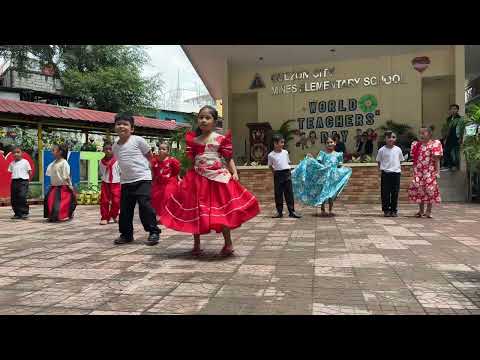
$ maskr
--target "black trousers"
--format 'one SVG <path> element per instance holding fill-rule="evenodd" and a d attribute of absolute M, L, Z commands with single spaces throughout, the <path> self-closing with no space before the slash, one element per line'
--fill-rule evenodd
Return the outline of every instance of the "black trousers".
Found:
<path fill-rule="evenodd" d="M 22 179 L 13 179 L 11 183 L 11 205 L 15 215 L 18 216 L 27 216 L 29 213 L 29 207 L 27 203 L 27 199 L 29 187 L 29 181 Z"/>
<path fill-rule="evenodd" d="M 294 213 L 294 202 L 293 189 L 291 177 L 291 173 L 290 169 L 285 169 L 287 170 L 274 171 L 274 181 L 275 201 L 277 212 L 282 215 L 283 209 L 283 197 L 285 197 L 285 202 L 286 202 L 289 213 Z"/>
<path fill-rule="evenodd" d="M 382 171 L 381 176 L 381 188 L 382 208 L 383 212 L 398 212 L 398 199 L 400 186 L 400 182 L 401 174 L 399 173 L 388 172 Z"/>
<path fill-rule="evenodd" d="M 156 213 L 151 204 L 151 181 L 139 181 L 134 183 L 122 184 L 121 187 L 121 196 L 119 222 L 119 232 L 125 237 L 133 237 L 133 221 L 134 211 L 137 201 L 139 206 L 139 216 L 145 231 L 151 233 L 160 233 L 160 230 L 157 225 Z"/>

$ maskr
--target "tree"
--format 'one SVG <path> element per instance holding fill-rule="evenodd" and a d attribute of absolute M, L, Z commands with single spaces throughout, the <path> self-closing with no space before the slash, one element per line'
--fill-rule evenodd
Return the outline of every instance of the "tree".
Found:
<path fill-rule="evenodd" d="M 156 107 L 158 92 L 163 89 L 163 82 L 158 74 L 149 78 L 142 77 L 141 72 L 143 67 L 148 64 L 150 60 L 143 46 L 111 45 L 29 45 L 21 46 L 13 45 L 0 48 L 0 57 L 10 60 L 21 76 L 28 76 L 29 72 L 35 64 L 39 64 L 41 68 L 50 67 L 60 79 L 64 88 L 64 94 L 75 99 L 84 107 L 96 110 L 115 112 L 122 112 L 126 111 L 140 114 L 143 107 Z"/>

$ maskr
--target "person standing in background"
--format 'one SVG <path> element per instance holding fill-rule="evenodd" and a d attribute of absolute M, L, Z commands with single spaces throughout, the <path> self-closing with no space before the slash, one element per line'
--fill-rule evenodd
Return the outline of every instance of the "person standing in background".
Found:
<path fill-rule="evenodd" d="M 449 116 L 442 130 L 442 134 L 444 138 L 444 148 L 443 169 L 449 169 L 453 172 L 459 168 L 460 160 L 460 148 L 462 141 L 462 136 L 465 126 L 463 117 L 459 115 L 459 105 L 455 104 L 451 104 L 449 111 Z"/>

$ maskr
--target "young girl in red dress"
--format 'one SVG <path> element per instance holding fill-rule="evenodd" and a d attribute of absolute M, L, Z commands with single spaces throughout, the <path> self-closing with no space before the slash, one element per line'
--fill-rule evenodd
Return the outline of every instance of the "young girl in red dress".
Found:
<path fill-rule="evenodd" d="M 194 246 L 191 254 L 196 256 L 201 253 L 200 242 L 200 235 L 208 233 L 212 230 L 223 233 L 225 243 L 220 254 L 224 256 L 232 255 L 234 251 L 230 231 L 256 216 L 260 212 L 258 203 L 255 197 L 240 184 L 236 167 L 232 157 L 233 153 L 231 133 L 224 135 L 214 132 L 218 115 L 216 109 L 210 106 L 203 106 L 198 115 L 198 128 L 196 132 L 189 132 L 186 136 L 187 154 L 193 162 L 193 169 L 189 170 L 181 182 L 177 191 L 167 201 L 164 212 L 161 216 L 161 221 L 164 226 L 179 231 L 194 234 Z"/>
<path fill-rule="evenodd" d="M 160 221 L 160 217 L 165 208 L 165 204 L 169 197 L 178 189 L 178 177 L 180 170 L 180 163 L 176 158 L 169 156 L 169 149 L 167 143 L 161 143 L 159 146 L 159 153 L 153 157 L 151 161 L 152 177 L 152 205 L 156 211 L 157 217 L 157 221 Z"/>
<path fill-rule="evenodd" d="M 410 201 L 419 204 L 419 211 L 415 216 L 419 218 L 423 217 L 432 218 L 432 205 L 441 202 L 441 197 L 437 180 L 440 176 L 440 159 L 443 154 L 443 149 L 440 140 L 432 140 L 432 127 L 422 127 L 420 130 L 420 141 L 413 141 L 411 148 L 411 153 L 413 161 L 413 178 L 408 191 Z M 425 213 L 425 204 L 427 204 L 427 208 Z"/>

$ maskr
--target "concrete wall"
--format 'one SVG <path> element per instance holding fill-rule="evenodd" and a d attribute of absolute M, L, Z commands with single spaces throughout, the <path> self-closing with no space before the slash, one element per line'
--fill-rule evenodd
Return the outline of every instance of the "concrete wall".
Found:
<path fill-rule="evenodd" d="M 455 62 L 456 48 L 450 46 L 444 50 L 437 50 L 406 54 L 398 56 L 389 56 L 341 61 L 316 64 L 281 67 L 229 67 L 230 106 L 235 107 L 234 103 L 240 98 L 233 95 L 255 92 L 258 94 L 258 122 L 271 122 L 273 129 L 278 129 L 283 122 L 287 120 L 327 114 L 310 114 L 308 103 L 312 101 L 321 101 L 354 98 L 358 99 L 364 95 L 370 94 L 376 97 L 380 114 L 376 115 L 373 126 L 364 125 L 359 128 L 363 129 L 380 127 L 388 120 L 411 125 L 416 131 L 422 123 L 422 78 L 449 76 L 455 75 L 455 69 L 460 66 L 460 61 Z M 318 68 L 328 68 L 335 67 L 335 73 L 332 80 L 397 73 L 401 74 L 403 83 L 387 86 L 347 88 L 316 92 L 289 94 L 283 95 L 273 95 L 271 75 L 277 73 L 299 71 L 312 71 Z M 296 163 L 303 158 L 306 152 L 316 153 L 325 146 L 317 142 L 308 149 L 302 150 L 290 144 L 292 162 Z M 411 61 L 418 56 L 428 56 L 431 62 L 427 69 L 421 74 L 413 68 Z M 265 89 L 249 90 L 250 85 L 256 73 L 259 73 L 266 85 Z M 348 131 L 347 144 L 347 150 L 352 151 L 354 147 L 354 139 L 355 131 L 358 127 L 344 128 Z M 437 107 L 446 113 L 449 104 L 447 100 L 445 104 L 437 104 Z M 330 131 L 339 129 L 334 127 L 327 129 L 314 129 L 318 136 L 320 131 Z M 235 119 L 236 122 L 249 122 L 251 119 Z M 244 148 L 234 150 L 238 153 L 244 153 Z"/>
<path fill-rule="evenodd" d="M 60 80 L 54 77 L 50 76 L 46 76 L 42 74 L 37 73 L 33 73 L 28 77 L 20 77 L 16 71 L 11 70 L 6 72 L 5 77 L 5 86 L 9 87 L 35 90 L 58 94 L 61 93 L 62 87 Z"/>
<path fill-rule="evenodd" d="M 352 175 L 348 184 L 337 200 L 352 204 L 381 204 L 380 185 L 380 177 L 378 169 L 376 165 L 358 164 L 344 164 L 352 168 Z M 262 202 L 274 202 L 273 176 L 270 170 L 266 167 L 243 167 L 239 166 L 238 171 L 241 183 L 250 191 Z M 412 170 L 411 165 L 402 165 L 401 188 L 399 198 L 400 203 L 408 203 L 408 195 L 407 191 L 411 181 L 411 176 Z"/>

